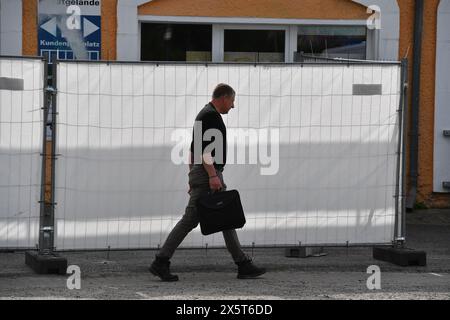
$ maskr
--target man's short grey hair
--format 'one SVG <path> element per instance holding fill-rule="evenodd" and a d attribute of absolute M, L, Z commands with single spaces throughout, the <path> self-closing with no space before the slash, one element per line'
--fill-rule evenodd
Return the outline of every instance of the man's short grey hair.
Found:
<path fill-rule="evenodd" d="M 213 93 L 213 98 L 216 99 L 220 98 L 224 96 L 231 97 L 235 95 L 235 93 L 234 89 L 230 86 L 226 84 L 222 83 L 221 83 L 217 85 Z"/>

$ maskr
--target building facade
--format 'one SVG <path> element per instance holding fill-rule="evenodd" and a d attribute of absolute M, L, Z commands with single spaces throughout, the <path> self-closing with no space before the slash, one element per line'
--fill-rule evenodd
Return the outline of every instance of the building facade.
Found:
<path fill-rule="evenodd" d="M 258 62 L 296 62 L 302 54 L 316 56 L 376 60 L 395 60 L 408 59 L 409 109 L 407 152 L 407 177 L 409 206 L 450 207 L 450 105 L 450 33 L 450 0 L 225 0 L 221 1 L 201 0 L 86 0 L 0 0 L 0 55 L 40 56 L 45 50 L 56 51 L 60 59 L 70 59 L 75 56 L 91 59 L 130 61 L 200 61 L 223 62 L 245 61 Z M 56 27 L 65 28 L 54 16 L 59 13 L 74 17 L 72 25 L 82 24 L 85 48 L 59 50 L 62 35 L 57 33 Z M 81 7 L 81 12 L 67 11 L 73 5 Z"/>

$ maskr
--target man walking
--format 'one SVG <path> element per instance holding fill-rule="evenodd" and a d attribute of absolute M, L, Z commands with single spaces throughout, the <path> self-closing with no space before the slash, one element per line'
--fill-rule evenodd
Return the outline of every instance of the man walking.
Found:
<path fill-rule="evenodd" d="M 181 219 L 169 234 L 164 244 L 160 249 L 150 267 L 151 273 L 165 281 L 178 281 L 178 276 L 170 273 L 170 260 L 176 249 L 191 230 L 195 228 L 199 222 L 196 210 L 196 202 L 199 197 L 210 191 L 226 191 L 226 186 L 224 182 L 222 173 L 226 163 L 226 129 L 221 114 L 226 114 L 234 107 L 235 91 L 229 85 L 220 84 L 214 89 L 212 100 L 200 111 L 195 120 L 193 139 L 190 150 L 189 194 L 190 198 L 184 214 Z M 245 279 L 258 277 L 265 273 L 265 269 L 256 267 L 248 256 L 242 250 L 235 230 L 225 230 L 223 234 L 226 246 L 238 268 L 238 279 Z M 215 149 L 209 152 L 208 143 L 203 137 L 208 131 L 218 133 L 214 135 L 214 144 L 220 146 L 219 150 Z"/>

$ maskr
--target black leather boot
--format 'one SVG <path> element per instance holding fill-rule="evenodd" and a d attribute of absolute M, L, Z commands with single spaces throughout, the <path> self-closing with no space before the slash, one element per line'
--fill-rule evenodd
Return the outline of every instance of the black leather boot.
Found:
<path fill-rule="evenodd" d="M 159 277 L 162 281 L 172 282 L 173 281 L 178 281 L 179 279 L 177 275 L 174 275 L 170 273 L 170 262 L 168 258 L 164 258 L 156 256 L 155 260 L 154 260 L 149 269 L 152 274 Z"/>
<path fill-rule="evenodd" d="M 238 273 L 237 278 L 240 279 L 249 279 L 258 277 L 265 273 L 267 271 L 263 268 L 259 268 L 255 266 L 250 258 L 247 258 L 247 259 L 241 262 L 237 262 L 238 268 Z"/>

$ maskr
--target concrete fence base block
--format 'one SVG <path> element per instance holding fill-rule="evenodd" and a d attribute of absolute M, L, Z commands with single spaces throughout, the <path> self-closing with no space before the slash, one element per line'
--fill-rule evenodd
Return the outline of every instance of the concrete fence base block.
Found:
<path fill-rule="evenodd" d="M 380 247 L 373 247 L 373 259 L 389 262 L 401 266 L 426 266 L 426 252 L 406 248 Z"/>
<path fill-rule="evenodd" d="M 323 256 L 328 255 L 324 252 L 323 247 L 291 247 L 285 249 L 285 256 L 288 257 L 302 258 L 313 257 Z"/>
<path fill-rule="evenodd" d="M 38 274 L 56 274 L 65 275 L 67 271 L 67 259 L 60 256 L 56 254 L 44 255 L 40 254 L 36 251 L 27 251 L 25 254 L 25 263 Z"/>

